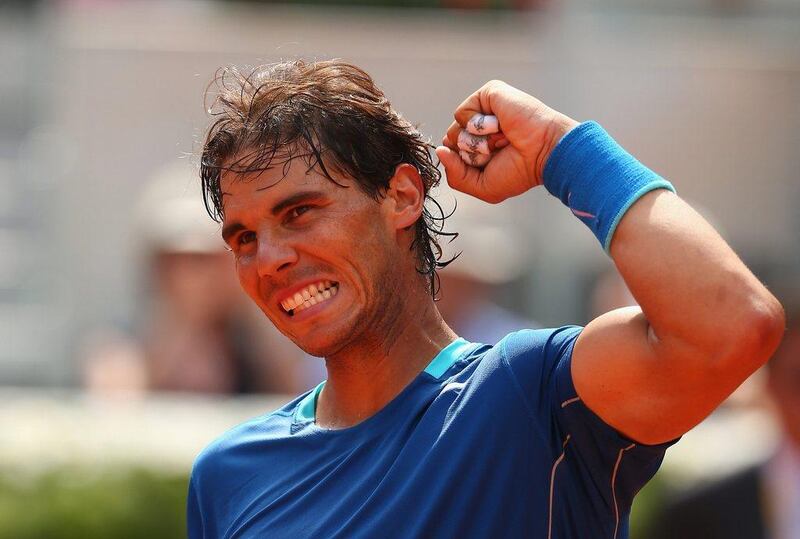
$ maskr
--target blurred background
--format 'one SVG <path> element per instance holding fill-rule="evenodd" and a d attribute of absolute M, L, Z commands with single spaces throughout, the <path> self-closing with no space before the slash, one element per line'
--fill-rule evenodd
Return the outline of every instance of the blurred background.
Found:
<path fill-rule="evenodd" d="M 665 177 L 717 227 L 750 267 L 786 304 L 793 330 L 771 368 L 753 377 L 716 413 L 669 451 L 663 469 L 634 504 L 633 536 L 708 537 L 797 539 L 800 535 L 800 323 L 800 181 L 800 4 L 797 0 L 323 0 L 292 3 L 213 1 L 0 1 L 0 457 L 0 538 L 182 537 L 186 482 L 193 458 L 203 446 L 230 426 L 279 406 L 291 396 L 312 387 L 325 375 L 322 361 L 305 356 L 271 328 L 240 292 L 215 224 L 204 215 L 196 172 L 197 156 L 207 124 L 203 93 L 219 66 L 252 65 L 294 58 L 345 58 L 370 71 L 399 111 L 438 143 L 458 102 L 488 79 L 501 78 L 578 120 L 596 119 L 630 152 Z M 463 234 L 449 249 L 465 253 L 443 273 L 441 310 L 457 331 L 470 340 L 494 342 L 512 328 L 584 323 L 599 313 L 634 301 L 591 234 L 550 196 L 539 191 L 496 207 L 461 199 L 450 227 Z M 439 198 L 446 208 L 454 207 L 456 195 L 442 187 Z M 490 259 L 480 247 L 494 245 Z"/>

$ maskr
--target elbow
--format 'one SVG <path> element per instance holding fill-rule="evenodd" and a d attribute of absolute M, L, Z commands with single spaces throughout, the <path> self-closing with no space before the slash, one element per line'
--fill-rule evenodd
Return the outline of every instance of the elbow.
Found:
<path fill-rule="evenodd" d="M 767 312 L 762 317 L 762 339 L 761 339 L 765 362 L 771 357 L 778 347 L 783 339 L 786 329 L 786 317 L 784 309 L 778 300 L 769 293 Z"/>
<path fill-rule="evenodd" d="M 776 350 L 782 339 L 785 331 L 786 321 L 784 309 L 776 298 L 769 293 L 765 291 L 765 296 L 753 301 L 742 317 L 742 321 L 735 329 L 735 334 L 730 342 L 732 346 L 728 348 L 728 357 L 732 357 L 738 363 L 746 363 L 752 373 L 766 363 Z"/>

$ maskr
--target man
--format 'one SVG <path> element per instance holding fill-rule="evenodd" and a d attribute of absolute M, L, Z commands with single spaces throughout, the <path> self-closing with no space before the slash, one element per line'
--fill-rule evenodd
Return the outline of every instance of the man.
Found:
<path fill-rule="evenodd" d="M 424 204 L 439 177 L 425 142 L 411 125 L 399 117 L 365 71 L 338 61 L 308 64 L 299 61 L 260 68 L 251 73 L 223 72 L 214 122 L 204 148 L 201 174 L 211 213 L 223 221 L 222 235 L 234 253 L 240 284 L 276 326 L 308 353 L 326 358 L 327 381 L 278 410 L 235 428 L 204 449 L 193 469 L 187 506 L 190 537 L 625 537 L 632 497 L 657 470 L 666 447 L 709 413 L 774 351 L 783 333 L 783 309 L 706 222 L 671 191 L 671 185 L 625 154 L 596 123 L 579 123 L 500 81 L 488 82 L 456 108 L 454 122 L 437 152 L 451 186 L 492 204 L 544 184 L 590 226 L 610 254 L 641 307 L 612 311 L 586 326 L 515 332 L 493 346 L 460 340 L 439 315 L 434 302 L 438 222 Z M 486 132 L 487 115 L 495 116 L 503 133 L 491 133 L 475 145 L 493 152 L 484 169 L 463 162 L 457 142 L 463 131 Z"/>
<path fill-rule="evenodd" d="M 767 390 L 775 406 L 776 417 L 782 436 L 775 452 L 768 460 L 685 494 L 667 506 L 653 530 L 653 535 L 659 538 L 706 539 L 796 539 L 800 534 L 800 296 L 790 293 L 786 302 L 788 326 L 785 337 L 778 350 L 767 364 Z"/>

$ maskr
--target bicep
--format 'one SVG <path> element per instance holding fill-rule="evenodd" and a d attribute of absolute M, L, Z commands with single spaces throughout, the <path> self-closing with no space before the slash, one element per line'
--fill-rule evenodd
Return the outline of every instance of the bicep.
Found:
<path fill-rule="evenodd" d="M 633 440 L 647 444 L 656 444 L 677 438 L 701 421 L 735 389 L 740 378 L 733 376 L 714 376 L 707 359 L 689 345 L 677 341 L 661 342 L 654 333 L 640 308 L 632 307 L 612 311 L 597 318 L 587 325 L 576 342 L 572 362 L 572 376 L 576 391 L 586 406 L 612 427 Z"/>

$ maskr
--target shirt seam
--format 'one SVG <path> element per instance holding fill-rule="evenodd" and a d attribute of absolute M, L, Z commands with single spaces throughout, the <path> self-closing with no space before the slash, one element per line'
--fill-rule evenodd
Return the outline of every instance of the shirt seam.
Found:
<path fill-rule="evenodd" d="M 616 480 L 623 457 L 624 453 L 632 449 L 636 446 L 636 442 L 629 445 L 619 450 L 616 462 L 612 473 L 611 482 L 611 489 L 615 515 L 615 525 L 613 539 L 616 539 L 619 529 L 620 518 L 619 507 L 616 495 Z"/>
<path fill-rule="evenodd" d="M 552 535 L 553 513 L 554 505 L 555 481 L 557 470 L 560 464 L 565 460 L 567 445 L 572 437 L 568 433 L 562 445 L 562 451 L 561 453 L 554 463 L 551 470 L 548 519 L 548 539 L 551 539 Z"/>

